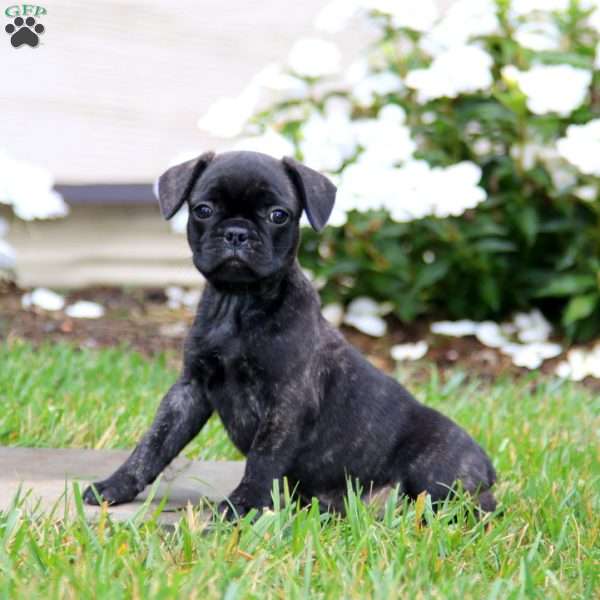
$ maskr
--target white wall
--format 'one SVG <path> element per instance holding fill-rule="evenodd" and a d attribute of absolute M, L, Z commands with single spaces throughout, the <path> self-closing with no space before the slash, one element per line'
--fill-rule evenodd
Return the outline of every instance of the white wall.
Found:
<path fill-rule="evenodd" d="M 215 147 L 215 141 L 195 128 L 198 117 L 219 96 L 237 94 L 260 68 L 270 62 L 284 59 L 296 38 L 317 33 L 312 26 L 315 15 L 327 0 L 303 0 L 299 2 L 242 0 L 41 0 L 48 13 L 40 19 L 47 29 L 38 48 L 12 48 L 7 35 L 0 30 L 0 62 L 3 66 L 0 84 L 0 146 L 16 157 L 47 165 L 62 183 L 151 181 L 164 169 L 171 158 L 182 151 L 201 151 Z M 367 35 L 360 28 L 338 38 L 349 56 L 362 46 Z M 1 13 L 2 30 L 9 20 Z"/>

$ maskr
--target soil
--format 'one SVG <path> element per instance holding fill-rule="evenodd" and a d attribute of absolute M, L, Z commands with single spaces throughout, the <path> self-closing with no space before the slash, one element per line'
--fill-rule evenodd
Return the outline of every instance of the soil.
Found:
<path fill-rule="evenodd" d="M 24 339 L 35 344 L 63 341 L 89 348 L 113 346 L 129 347 L 146 356 L 152 356 L 166 351 L 175 365 L 179 363 L 184 337 L 193 319 L 193 310 L 186 307 L 172 309 L 167 306 L 167 297 L 163 289 L 127 289 L 111 287 L 98 287 L 64 293 L 67 305 L 79 300 L 88 300 L 101 304 L 106 310 L 104 317 L 97 319 L 76 319 L 67 317 L 63 311 L 49 312 L 35 307 L 27 309 L 22 308 L 21 297 L 25 292 L 13 284 L 0 282 L 0 340 Z M 486 378 L 493 378 L 501 374 L 522 374 L 528 371 L 514 366 L 508 358 L 497 351 L 482 345 L 473 337 L 455 338 L 434 336 L 429 333 L 429 322 L 421 321 L 407 326 L 392 318 L 388 320 L 388 334 L 381 338 L 372 338 L 351 328 L 341 327 L 348 340 L 365 354 L 369 360 L 379 368 L 391 373 L 396 366 L 390 356 L 390 349 L 393 345 L 426 339 L 430 345 L 426 360 L 432 361 L 444 370 L 457 365 L 468 372 Z M 541 371 L 551 373 L 561 358 L 545 362 Z M 413 365 L 418 372 L 420 364 L 426 369 L 427 361 L 419 361 Z"/>

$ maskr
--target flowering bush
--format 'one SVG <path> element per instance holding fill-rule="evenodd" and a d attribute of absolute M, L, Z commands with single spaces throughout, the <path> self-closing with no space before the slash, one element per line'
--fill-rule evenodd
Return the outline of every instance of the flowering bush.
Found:
<path fill-rule="evenodd" d="M 266 152 L 278 156 L 291 153 L 313 168 L 328 173 L 339 189 L 331 226 L 318 236 L 306 230 L 301 250 L 302 261 L 321 283 L 325 301 L 365 296 L 390 302 L 395 314 L 406 323 L 421 315 L 479 319 L 496 318 L 533 305 L 563 326 L 570 338 L 587 339 L 600 332 L 600 0 L 458 0 L 441 16 L 432 0 L 334 0 L 322 10 L 315 25 L 324 32 L 336 32 L 354 19 L 368 19 L 376 35 L 362 59 L 342 71 L 340 50 L 329 40 L 301 40 L 293 49 L 286 67 L 271 66 L 259 73 L 239 97 L 221 100 L 201 119 L 200 126 L 224 137 L 240 137 L 232 147 Z"/>

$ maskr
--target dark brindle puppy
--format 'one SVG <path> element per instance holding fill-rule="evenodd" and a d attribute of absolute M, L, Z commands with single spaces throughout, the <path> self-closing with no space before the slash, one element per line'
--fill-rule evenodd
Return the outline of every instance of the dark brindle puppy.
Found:
<path fill-rule="evenodd" d="M 484 451 L 466 432 L 443 415 L 417 402 L 401 385 L 372 366 L 321 315 L 318 297 L 296 260 L 301 212 L 305 211 L 313 229 L 322 230 L 332 210 L 336 190 L 327 178 L 291 159 L 278 160 L 253 152 L 230 152 L 215 156 L 211 153 L 170 169 L 159 179 L 159 197 L 162 214 L 169 220 L 187 200 L 190 211 L 187 231 L 195 265 L 208 281 L 186 344 L 181 376 L 162 400 L 153 424 L 125 463 L 107 479 L 93 484 L 100 496 L 111 505 L 130 501 L 158 476 L 201 429 L 214 410 L 218 413 L 233 443 L 247 458 L 244 478 L 228 499 L 238 514 L 270 505 L 273 480 L 286 477 L 302 499 L 318 497 L 324 506 L 342 510 L 347 476 L 360 482 L 365 490 L 373 492 L 398 483 L 402 492 L 412 498 L 426 490 L 434 501 L 444 499 L 457 481 L 478 498 L 482 510 L 494 510 L 495 500 L 489 489 L 495 481 L 494 469 Z M 87 503 L 98 503 L 91 486 L 83 494 Z"/>

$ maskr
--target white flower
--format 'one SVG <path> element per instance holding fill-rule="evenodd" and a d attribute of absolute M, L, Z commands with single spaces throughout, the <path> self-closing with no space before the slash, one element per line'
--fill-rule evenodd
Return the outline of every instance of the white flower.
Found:
<path fill-rule="evenodd" d="M 238 97 L 224 97 L 219 99 L 213 103 L 202 117 L 198 120 L 197 124 L 200 129 L 214 136 L 222 138 L 232 138 L 241 134 L 247 122 L 256 110 L 260 97 L 260 89 L 256 86 L 251 85 L 245 88 Z"/>
<path fill-rule="evenodd" d="M 493 144 L 489 138 L 479 138 L 474 142 L 472 147 L 474 153 L 478 156 L 485 156 L 491 153 L 493 149 Z"/>
<path fill-rule="evenodd" d="M 347 310 L 348 313 L 357 315 L 360 314 L 378 315 L 381 313 L 380 306 L 376 301 L 368 297 L 358 297 L 349 303 Z"/>
<path fill-rule="evenodd" d="M 62 217 L 68 214 L 68 207 L 64 202 L 61 195 L 53 190 L 54 181 L 50 171 L 42 167 L 27 162 L 9 158 L 7 154 L 0 152 L 0 203 L 12 205 L 14 213 L 23 220 L 44 219 Z"/>
<path fill-rule="evenodd" d="M 559 28 L 553 21 L 547 20 L 539 20 L 539 21 L 520 23 L 515 29 L 514 38 L 521 46 L 537 51 L 541 51 L 556 50 L 560 48 L 561 40 L 561 34 Z"/>
<path fill-rule="evenodd" d="M 436 261 L 436 256 L 434 252 L 430 250 L 427 250 L 423 252 L 422 257 L 423 261 L 427 264 L 431 264 Z"/>
<path fill-rule="evenodd" d="M 359 315 L 347 314 L 344 319 L 344 323 L 367 335 L 374 337 L 381 337 L 385 335 L 387 328 L 387 324 L 382 318 L 375 315 Z"/>
<path fill-rule="evenodd" d="M 567 361 L 561 361 L 557 366 L 555 370 L 556 375 L 561 378 L 564 379 L 570 378 L 572 373 L 572 369 Z"/>
<path fill-rule="evenodd" d="M 350 64 L 343 74 L 343 81 L 350 86 L 353 86 L 357 84 L 365 78 L 372 72 L 368 60 L 364 58 L 359 58 Z"/>
<path fill-rule="evenodd" d="M 300 76 L 314 78 L 326 76 L 334 74 L 339 71 L 341 59 L 341 53 L 337 46 L 332 42 L 319 39 L 309 38 L 298 40 L 293 46 L 288 57 L 288 63 L 293 72 Z"/>
<path fill-rule="evenodd" d="M 349 102 L 342 98 L 333 97 L 328 100 L 324 108 L 324 114 L 314 111 L 301 128 L 300 133 L 302 138 L 299 145 L 303 156 L 303 161 L 309 166 L 317 170 L 326 171 L 335 171 L 341 168 L 345 160 L 351 157 L 356 149 L 356 141 L 350 116 L 351 106 Z"/>
<path fill-rule="evenodd" d="M 433 209 L 433 214 L 438 217 L 459 216 L 465 212 L 465 210 L 474 208 L 486 199 L 486 193 L 484 189 L 478 186 L 481 176 L 481 168 L 474 163 L 466 161 L 444 168 L 432 169 L 434 188 L 438 195 L 437 201 Z"/>
<path fill-rule="evenodd" d="M 62 196 L 58 193 L 52 190 L 47 191 L 40 188 L 36 185 L 30 185 L 31 191 L 26 193 L 31 195 L 24 195 L 13 202 L 13 210 L 16 215 L 23 220 L 46 219 L 63 217 L 67 215 L 69 210 L 68 206 L 64 203 Z"/>
<path fill-rule="evenodd" d="M 60 311 L 64 306 L 65 302 L 63 297 L 56 293 L 45 288 L 37 288 L 31 292 L 23 295 L 20 302 L 25 309 L 35 306 L 47 311 Z"/>
<path fill-rule="evenodd" d="M 333 209 L 328 221 L 328 225 L 334 227 L 340 227 L 344 226 L 347 222 L 347 212 L 342 206 L 338 206 L 337 200 L 335 204 Z"/>
<path fill-rule="evenodd" d="M 393 219 L 400 222 L 428 215 L 444 218 L 450 216 L 459 216 L 469 209 L 473 208 L 486 199 L 486 192 L 477 185 L 481 177 L 481 169 L 473 163 L 464 162 L 444 168 L 432 168 L 422 161 L 412 161 L 404 166 L 400 171 L 400 187 L 397 191 L 398 196 L 394 205 L 387 207 Z"/>
<path fill-rule="evenodd" d="M 462 337 L 476 334 L 479 324 L 470 320 L 461 320 L 457 321 L 443 321 L 432 323 L 430 328 L 432 332 L 437 335 L 441 335 L 453 337 Z"/>
<path fill-rule="evenodd" d="M 276 101 L 283 97 L 287 99 L 294 99 L 305 98 L 308 92 L 308 86 L 305 81 L 286 72 L 277 63 L 270 63 L 258 72 L 244 89 L 236 96 L 219 98 L 211 105 L 197 123 L 199 128 L 216 137 L 223 138 L 232 138 L 241 134 L 248 121 L 260 106 L 268 100 L 272 102 Z"/>
<path fill-rule="evenodd" d="M 567 129 L 566 136 L 558 140 L 557 147 L 559 154 L 578 169 L 582 174 L 600 177 L 600 119 L 595 119 L 583 125 L 570 125 Z"/>
<path fill-rule="evenodd" d="M 170 286 L 165 289 L 165 293 L 167 297 L 167 306 L 171 309 L 176 310 L 185 307 L 193 309 L 197 306 L 201 296 L 201 289 L 192 289 L 187 291 L 178 286 Z"/>
<path fill-rule="evenodd" d="M 552 329 L 550 325 L 539 310 L 535 309 L 528 313 L 516 313 L 512 323 L 499 324 L 491 321 L 486 321 L 479 323 L 467 320 L 454 322 L 444 321 L 432 324 L 431 331 L 436 334 L 460 337 L 468 335 L 475 335 L 482 344 L 489 347 L 497 348 L 503 353 L 511 357 L 513 364 L 531 369 L 539 368 L 544 360 L 558 356 L 562 351 L 562 347 L 558 344 L 550 343 L 546 341 Z M 511 342 L 510 337 L 516 334 L 521 343 Z"/>
<path fill-rule="evenodd" d="M 468 335 L 475 335 L 482 344 L 489 347 L 497 348 L 503 353 L 511 357 L 513 364 L 531 369 L 539 368 L 544 360 L 558 356 L 562 351 L 562 347 L 558 344 L 550 343 L 546 341 L 552 329 L 550 325 L 539 310 L 535 309 L 528 313 L 516 313 L 512 323 L 499 324 L 492 321 L 476 322 L 465 320 L 455 322 L 445 321 L 432 324 L 431 331 L 436 334 L 460 337 Z M 516 334 L 521 343 L 516 343 L 509 339 Z"/>
<path fill-rule="evenodd" d="M 66 315 L 72 318 L 96 319 L 102 317 L 105 313 L 104 307 L 97 303 L 88 301 L 80 301 L 68 306 L 65 310 Z"/>
<path fill-rule="evenodd" d="M 447 97 L 453 98 L 464 93 L 471 93 L 488 88 L 492 85 L 493 81 L 491 70 L 493 59 L 487 52 L 475 46 L 466 45 L 454 47 L 435 58 L 429 68 L 410 71 L 406 77 L 406 85 L 418 91 L 418 98 L 420 102 L 427 102 L 436 98 Z"/>
<path fill-rule="evenodd" d="M 300 78 L 285 72 L 279 64 L 275 63 L 270 63 L 255 75 L 252 80 L 249 87 L 256 87 L 260 92 L 265 91 L 275 93 L 275 97 L 269 99 L 276 100 L 281 96 L 288 100 L 305 98 L 308 93 L 309 87 L 306 82 Z"/>
<path fill-rule="evenodd" d="M 433 26 L 439 15 L 439 11 L 436 4 L 433 0 L 420 0 L 416 2 L 413 0 L 358 0 L 365 9 L 374 10 L 391 16 L 392 25 L 396 28 L 405 28 L 423 32 L 428 30 Z"/>
<path fill-rule="evenodd" d="M 361 106 L 371 106 L 375 100 L 377 96 L 382 96 L 404 90 L 404 85 L 402 79 L 396 74 L 389 71 L 383 71 L 368 75 L 359 81 L 352 89 L 352 95 L 358 102 Z"/>
<path fill-rule="evenodd" d="M 538 309 L 534 309 L 528 313 L 517 313 L 514 317 L 513 322 L 517 329 L 519 341 L 527 343 L 534 342 L 543 342 L 547 340 L 552 331 L 552 326 Z"/>
<path fill-rule="evenodd" d="M 342 323 L 344 318 L 344 310 L 341 304 L 337 303 L 330 303 L 322 308 L 321 312 L 323 316 L 328 322 L 338 328 Z"/>
<path fill-rule="evenodd" d="M 517 67 L 513 65 L 505 65 L 501 70 L 501 74 L 502 78 L 507 84 L 512 85 L 518 85 L 518 79 L 520 75 L 521 71 Z"/>
<path fill-rule="evenodd" d="M 184 204 L 172 218 L 170 219 L 169 224 L 170 227 L 173 232 L 179 234 L 186 234 L 189 211 L 187 204 Z"/>
<path fill-rule="evenodd" d="M 428 344 L 424 341 L 420 341 L 415 343 L 410 343 L 395 345 L 390 349 L 390 356 L 396 361 L 403 361 L 408 360 L 413 361 L 418 360 L 424 357 L 428 350 Z"/>
<path fill-rule="evenodd" d="M 531 142 L 523 145 L 513 145 L 510 150 L 511 157 L 520 162 L 521 166 L 526 170 L 530 170 L 539 162 L 544 163 L 548 169 L 556 167 L 556 162 L 560 160 L 560 156 L 554 147 L 535 142 Z"/>
<path fill-rule="evenodd" d="M 459 0 L 451 4 L 438 23 L 423 36 L 419 43 L 420 47 L 431 55 L 436 56 L 453 47 L 466 45 L 474 37 L 491 35 L 500 31 L 499 21 L 497 15 L 497 7 L 494 0 Z"/>
<path fill-rule="evenodd" d="M 558 356 L 562 351 L 562 347 L 558 344 L 542 342 L 534 342 L 525 344 L 506 344 L 501 347 L 501 351 L 511 357 L 513 364 L 530 369 L 536 369 L 540 367 L 545 360 Z"/>
<path fill-rule="evenodd" d="M 364 148 L 359 160 L 364 163 L 371 162 L 381 165 L 389 165 L 409 159 L 416 149 L 416 143 L 412 140 L 410 130 L 404 123 L 406 115 L 404 111 L 400 106 L 393 104 L 388 104 L 379 111 L 376 119 L 362 119 L 353 121 L 352 125 L 357 141 Z"/>
<path fill-rule="evenodd" d="M 596 378 L 600 378 L 600 344 L 597 344 L 591 351 L 587 352 L 583 349 L 579 348 L 572 349 L 568 352 L 566 361 L 562 362 L 557 366 L 556 373 L 560 378 L 568 378 L 577 381 L 582 381 L 585 377 L 590 376 Z"/>
<path fill-rule="evenodd" d="M 560 192 L 564 191 L 573 186 L 577 183 L 577 175 L 570 169 L 561 167 L 554 165 L 548 165 L 551 177 L 551 178 L 555 188 Z"/>
<path fill-rule="evenodd" d="M 394 201 L 397 196 L 396 186 L 394 182 L 395 170 L 387 166 L 383 166 L 370 163 L 358 162 L 347 166 L 341 174 L 336 197 L 336 205 L 340 210 L 349 211 L 354 209 L 362 212 L 374 209 L 381 209 L 386 205 Z"/>
<path fill-rule="evenodd" d="M 382 308 L 378 303 L 371 299 L 366 297 L 359 297 L 354 300 L 348 305 L 345 317 L 343 322 L 370 336 L 379 337 L 385 335 L 387 328 L 386 321 L 379 316 L 384 312 Z"/>
<path fill-rule="evenodd" d="M 475 334 L 477 338 L 483 345 L 494 348 L 499 348 L 509 343 L 508 339 L 504 335 L 500 325 L 491 321 L 484 321 L 478 325 L 477 330 Z"/>
<path fill-rule="evenodd" d="M 423 124 L 428 125 L 433 123 L 437 120 L 437 116 L 435 112 L 431 111 L 426 111 L 421 115 L 421 119 L 423 123 Z"/>
<path fill-rule="evenodd" d="M 293 156 L 295 151 L 294 146 L 288 139 L 271 128 L 267 128 L 262 135 L 254 136 L 250 136 L 243 138 L 236 143 L 233 148 L 235 150 L 241 150 L 258 152 L 272 156 L 279 159 L 285 156 Z"/>
<path fill-rule="evenodd" d="M 483 130 L 482 126 L 480 122 L 475 120 L 471 120 L 466 123 L 464 129 L 466 134 L 474 137 L 482 134 Z"/>
<path fill-rule="evenodd" d="M 522 71 L 512 68 L 510 70 L 510 77 L 514 79 L 527 98 L 527 107 L 535 114 L 542 115 L 550 113 L 556 113 L 564 117 L 568 116 L 583 103 L 587 95 L 592 79 L 592 72 L 567 65 L 536 65 L 528 71 Z"/>
<path fill-rule="evenodd" d="M 547 342 L 552 330 L 552 326 L 538 309 L 534 309 L 528 313 L 515 313 L 512 323 L 501 325 L 504 334 L 509 333 L 515 334 L 520 343 L 507 341 L 499 346 L 501 351 L 511 357 L 513 364 L 530 369 L 539 368 L 545 360 L 556 357 L 562 352 L 562 348 L 559 344 Z"/>
<path fill-rule="evenodd" d="M 372 161 L 352 163 L 342 173 L 338 190 L 338 200 L 345 210 L 355 209 L 361 211 L 376 209 L 386 209 L 394 221 L 401 222 L 410 221 L 432 215 L 437 217 L 458 216 L 468 209 L 473 208 L 486 199 L 485 190 L 477 185 L 481 176 L 481 169 L 473 163 L 465 162 L 443 168 L 432 168 L 424 161 L 409 160 L 401 167 L 397 168 Z"/>
<path fill-rule="evenodd" d="M 599 41 L 596 47 L 596 51 L 595 58 L 594 67 L 596 70 L 600 70 L 600 43 Z M 597 10 L 598 15 L 600 15 L 600 10 Z"/>
<path fill-rule="evenodd" d="M 591 185 L 586 185 L 576 188 L 572 193 L 578 198 L 586 202 L 591 202 L 595 200 L 600 196 L 599 191 L 597 186 Z"/>

